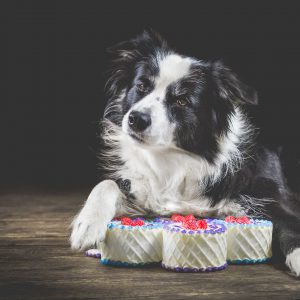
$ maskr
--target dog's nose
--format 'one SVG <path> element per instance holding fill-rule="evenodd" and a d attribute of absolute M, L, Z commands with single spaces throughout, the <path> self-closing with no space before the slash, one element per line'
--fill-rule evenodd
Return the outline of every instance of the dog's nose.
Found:
<path fill-rule="evenodd" d="M 149 114 L 140 112 L 138 111 L 132 111 L 129 115 L 128 122 L 131 129 L 137 132 L 141 132 L 151 125 L 151 118 Z"/>

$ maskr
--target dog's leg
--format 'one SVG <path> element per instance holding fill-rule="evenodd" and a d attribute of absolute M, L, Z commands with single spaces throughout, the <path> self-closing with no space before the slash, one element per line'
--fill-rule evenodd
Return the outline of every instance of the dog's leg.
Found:
<path fill-rule="evenodd" d="M 292 274 L 296 276 L 300 276 L 300 222 L 292 217 L 287 215 L 283 215 L 279 220 L 274 219 L 275 232 L 278 236 L 280 246 L 282 251 L 286 258 L 285 264 L 289 267 Z"/>
<path fill-rule="evenodd" d="M 293 275 L 297 276 L 298 278 L 300 275 L 300 247 L 299 247 L 297 248 L 296 248 L 289 253 L 286 258 L 286 264 L 290 269 Z"/>
<path fill-rule="evenodd" d="M 90 194 L 84 206 L 78 215 L 74 219 L 72 223 L 72 231 L 70 239 L 72 249 L 77 250 L 89 247 L 97 246 L 105 237 L 107 225 L 115 215 L 121 211 L 122 201 L 124 196 L 115 182 L 111 180 L 105 180 L 96 185 Z"/>

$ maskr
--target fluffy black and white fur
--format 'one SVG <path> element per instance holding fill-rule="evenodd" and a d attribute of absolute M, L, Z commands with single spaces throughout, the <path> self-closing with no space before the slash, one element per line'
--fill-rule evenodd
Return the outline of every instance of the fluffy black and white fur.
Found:
<path fill-rule="evenodd" d="M 74 250 L 93 246 L 104 239 L 108 222 L 115 216 L 128 215 L 159 215 L 168 216 L 174 213 L 191 214 L 206 217 L 223 217 L 227 215 L 245 215 L 272 218 L 275 228 L 274 240 L 278 240 L 281 249 L 286 258 L 286 264 L 295 275 L 300 276 L 300 207 L 299 200 L 291 194 L 285 182 L 278 154 L 256 143 L 255 131 L 246 114 L 248 105 L 257 105 L 257 96 L 255 91 L 240 81 L 234 73 L 220 62 L 207 62 L 178 54 L 172 50 L 162 38 L 153 32 L 145 32 L 136 38 L 118 45 L 110 49 L 113 56 L 113 67 L 111 77 L 108 82 L 109 98 L 102 123 L 103 127 L 102 137 L 103 145 L 100 157 L 107 179 L 101 182 L 93 189 L 84 206 L 72 223 L 71 245 Z"/>

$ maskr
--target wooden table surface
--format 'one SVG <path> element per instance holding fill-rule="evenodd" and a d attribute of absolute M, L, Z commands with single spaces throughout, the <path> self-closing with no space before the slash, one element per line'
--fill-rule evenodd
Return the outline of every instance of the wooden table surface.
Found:
<path fill-rule="evenodd" d="M 273 299 L 300 299 L 300 281 L 288 275 L 281 266 L 265 265 L 243 266 L 229 266 L 227 270 L 213 273 L 202 273 L 188 274 L 169 272 L 157 267 L 142 269 L 134 269 L 111 267 L 100 265 L 97 259 L 85 257 L 82 253 L 72 253 L 69 248 L 68 237 L 68 226 L 72 217 L 82 204 L 88 193 L 87 189 L 76 191 L 50 191 L 24 189 L 18 192 L 2 192 L 0 198 L 0 299 L 132 299 L 182 299 L 186 298 L 217 299 Z"/>

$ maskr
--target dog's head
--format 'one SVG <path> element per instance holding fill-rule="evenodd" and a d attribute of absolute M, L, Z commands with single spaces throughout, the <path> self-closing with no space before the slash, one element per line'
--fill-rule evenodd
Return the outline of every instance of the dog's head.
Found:
<path fill-rule="evenodd" d="M 255 91 L 240 81 L 237 76 L 220 62 L 207 62 L 175 53 L 160 36 L 152 32 L 146 32 L 134 39 L 119 44 L 109 49 L 113 56 L 113 66 L 112 75 L 107 86 L 112 94 L 110 107 L 114 107 L 114 103 L 118 103 L 118 112 L 109 109 L 109 114 L 122 128 L 123 132 L 130 136 L 137 143 L 153 147 L 175 147 L 204 156 L 208 159 L 213 159 L 213 155 L 218 151 L 219 145 L 218 141 L 221 136 L 227 133 L 230 128 L 231 118 L 238 106 L 257 103 L 257 97 Z M 119 118 L 114 117 L 115 112 Z"/>

